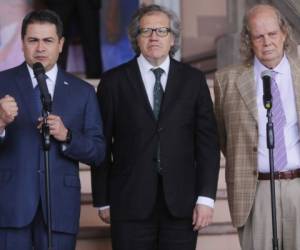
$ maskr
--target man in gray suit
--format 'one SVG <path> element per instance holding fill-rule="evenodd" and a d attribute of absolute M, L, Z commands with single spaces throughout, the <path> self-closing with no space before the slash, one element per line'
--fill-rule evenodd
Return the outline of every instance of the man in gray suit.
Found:
<path fill-rule="evenodd" d="M 300 240 L 299 236 L 300 224 L 300 192 L 300 138 L 299 133 L 300 115 L 300 64 L 288 54 L 291 43 L 291 31 L 286 21 L 277 9 L 272 6 L 264 4 L 254 5 L 246 14 L 241 37 L 241 52 L 246 57 L 243 64 L 218 71 L 215 78 L 215 107 L 221 141 L 222 150 L 226 158 L 226 178 L 230 210 L 234 226 L 237 227 L 242 248 L 252 250 L 263 250 L 272 249 L 272 225 L 271 220 L 269 158 L 266 142 L 266 110 L 263 104 L 263 85 L 261 77 L 261 73 L 268 69 L 272 76 L 271 90 L 273 97 L 273 117 L 275 140 L 274 156 L 277 218 L 278 222 L 278 236 L 280 249 L 300 249 Z"/>

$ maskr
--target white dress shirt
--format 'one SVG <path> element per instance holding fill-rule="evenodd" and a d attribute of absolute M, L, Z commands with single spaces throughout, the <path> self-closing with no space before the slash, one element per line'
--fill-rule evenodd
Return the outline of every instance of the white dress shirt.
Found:
<path fill-rule="evenodd" d="M 52 69 L 46 72 L 47 77 L 46 82 L 48 89 L 50 95 L 53 100 L 55 86 L 58 70 L 58 68 L 56 64 L 52 67 Z M 31 79 L 33 87 L 34 89 L 38 84 L 38 83 L 33 71 L 33 70 L 27 63 L 27 66 Z"/>
<path fill-rule="evenodd" d="M 278 86 L 286 118 L 286 124 L 284 128 L 285 145 L 287 152 L 287 164 L 282 171 L 286 171 L 299 168 L 300 164 L 300 142 L 297 112 L 292 78 L 290 65 L 285 54 L 281 61 L 273 70 L 277 72 L 276 77 L 276 82 Z M 266 116 L 267 112 L 263 104 L 263 85 L 261 77 L 261 72 L 268 69 L 255 58 L 254 63 L 254 75 L 256 84 L 257 96 L 258 118 L 258 130 L 259 134 L 258 143 L 258 172 L 270 172 L 269 165 L 269 153 L 266 141 L 266 128 L 267 118 Z"/>
<path fill-rule="evenodd" d="M 137 59 L 138 64 L 141 74 L 144 85 L 148 98 L 150 104 L 153 110 L 153 93 L 155 82 L 155 76 L 152 70 L 152 69 L 159 68 L 163 69 L 164 72 L 161 76 L 161 84 L 164 91 L 165 91 L 167 82 L 167 78 L 169 70 L 170 63 L 170 59 L 168 56 L 161 65 L 157 66 L 154 67 L 149 61 L 147 61 L 145 57 L 141 54 Z"/>

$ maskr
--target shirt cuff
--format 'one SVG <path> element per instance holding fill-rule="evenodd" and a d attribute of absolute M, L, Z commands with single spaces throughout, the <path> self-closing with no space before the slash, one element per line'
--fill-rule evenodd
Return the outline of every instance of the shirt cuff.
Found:
<path fill-rule="evenodd" d="M 108 205 L 107 206 L 99 207 L 98 206 L 98 210 L 102 211 L 111 207 Z"/>
<path fill-rule="evenodd" d="M 61 145 L 61 149 L 63 152 L 68 148 L 68 144 L 66 143 L 62 143 Z"/>
<path fill-rule="evenodd" d="M 1 134 L 0 133 L 0 138 L 4 138 L 5 136 L 5 128 Z"/>
<path fill-rule="evenodd" d="M 200 196 L 199 195 L 196 203 L 197 204 L 205 205 L 209 207 L 214 208 L 214 203 L 216 202 L 212 199 L 208 197 Z"/>

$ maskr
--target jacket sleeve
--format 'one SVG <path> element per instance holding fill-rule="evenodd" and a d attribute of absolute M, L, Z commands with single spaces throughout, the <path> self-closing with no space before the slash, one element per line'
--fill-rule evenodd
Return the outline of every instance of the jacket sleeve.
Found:
<path fill-rule="evenodd" d="M 103 124 L 104 132 L 106 143 L 106 152 L 104 160 L 98 168 L 92 168 L 92 189 L 93 203 L 95 207 L 100 207 L 110 205 L 109 198 L 109 184 L 110 168 L 113 162 L 112 155 L 112 151 L 114 119 L 114 107 L 111 86 L 112 82 L 107 79 L 105 75 L 104 75 L 98 87 L 97 94 L 98 100 L 103 118 Z"/>
<path fill-rule="evenodd" d="M 218 130 L 220 145 L 222 152 L 226 157 L 226 147 L 225 149 L 226 142 L 226 138 L 225 127 L 223 117 L 223 113 L 222 109 L 223 105 L 223 97 L 222 88 L 220 82 L 219 75 L 216 73 L 214 81 L 214 94 L 215 98 L 214 105 L 215 113 L 217 122 Z"/>
<path fill-rule="evenodd" d="M 200 81 L 200 86 L 201 86 L 197 100 L 196 113 L 196 154 L 198 177 L 198 195 L 207 197 L 215 199 L 216 195 L 217 186 L 220 163 L 220 152 L 217 133 L 217 128 L 214 114 L 212 101 L 207 83 L 203 74 L 201 74 L 199 79 Z"/>
<path fill-rule="evenodd" d="M 101 163 L 104 158 L 105 150 L 105 142 L 103 132 L 103 126 L 98 104 L 95 92 L 93 88 L 91 87 L 88 92 L 86 103 L 84 111 L 84 122 L 83 126 L 81 130 L 72 131 L 72 139 L 66 150 L 63 151 L 63 154 L 68 157 L 77 161 L 79 161 L 92 166 L 97 166 Z"/>

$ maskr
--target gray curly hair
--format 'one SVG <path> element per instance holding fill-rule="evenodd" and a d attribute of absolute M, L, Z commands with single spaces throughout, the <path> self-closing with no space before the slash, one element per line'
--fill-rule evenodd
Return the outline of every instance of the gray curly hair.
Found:
<path fill-rule="evenodd" d="M 292 31 L 291 27 L 288 22 L 285 18 L 275 6 L 268 4 L 256 4 L 246 12 L 246 13 L 243 20 L 243 27 L 240 36 L 241 41 L 240 44 L 240 51 L 241 55 L 243 58 L 245 63 L 252 63 L 254 56 L 254 52 L 252 48 L 251 41 L 251 32 L 249 26 L 249 21 L 251 17 L 255 12 L 258 8 L 264 7 L 268 7 L 274 10 L 275 14 L 276 14 L 281 31 L 285 34 L 286 34 L 286 39 L 284 45 L 284 49 L 286 52 L 290 52 L 291 50 L 295 45 L 295 40 L 294 40 Z"/>
<path fill-rule="evenodd" d="M 140 7 L 137 11 L 133 16 L 128 28 L 128 34 L 132 47 L 136 54 L 140 54 L 140 49 L 137 42 L 137 38 L 139 34 L 140 25 L 140 21 L 142 17 L 146 15 L 150 15 L 155 12 L 161 12 L 167 15 L 170 21 L 170 25 L 171 33 L 173 34 L 174 38 L 174 44 L 171 48 L 169 53 L 171 57 L 173 57 L 175 53 L 176 53 L 180 46 L 180 22 L 176 14 L 169 10 L 161 6 L 154 4 L 153 4 L 145 6 L 146 5 L 142 5 L 141 9 Z"/>

